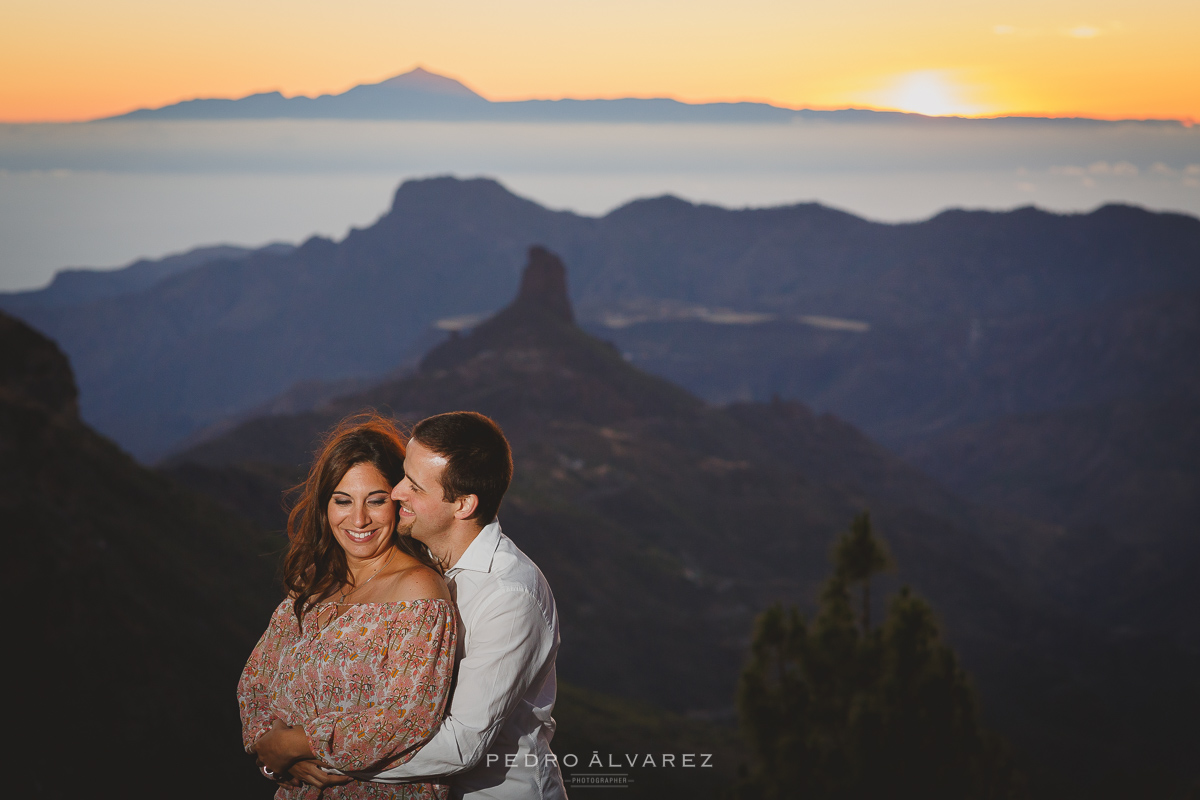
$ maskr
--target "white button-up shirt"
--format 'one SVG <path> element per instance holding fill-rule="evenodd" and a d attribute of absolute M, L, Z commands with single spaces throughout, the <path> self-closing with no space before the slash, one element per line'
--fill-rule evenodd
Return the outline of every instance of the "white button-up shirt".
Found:
<path fill-rule="evenodd" d="M 566 800 L 560 769 L 549 745 L 556 726 L 551 714 L 556 698 L 555 658 L 560 641 L 556 607 L 549 585 L 536 565 L 502 532 L 498 520 L 486 525 L 446 575 L 460 615 L 457 675 L 446 718 L 429 741 L 407 762 L 371 777 L 372 781 L 395 783 L 449 776 L 453 796 L 479 800 Z"/>

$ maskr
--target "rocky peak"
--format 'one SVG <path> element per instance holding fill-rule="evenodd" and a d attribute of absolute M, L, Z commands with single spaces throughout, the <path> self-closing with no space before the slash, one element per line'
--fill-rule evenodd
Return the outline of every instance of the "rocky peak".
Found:
<path fill-rule="evenodd" d="M 529 252 L 529 259 L 524 271 L 518 295 L 513 305 L 517 307 L 529 308 L 536 307 L 547 311 L 569 323 L 574 323 L 574 317 L 567 291 L 566 276 L 566 269 L 561 259 L 555 254 L 540 246 L 532 246 Z"/>

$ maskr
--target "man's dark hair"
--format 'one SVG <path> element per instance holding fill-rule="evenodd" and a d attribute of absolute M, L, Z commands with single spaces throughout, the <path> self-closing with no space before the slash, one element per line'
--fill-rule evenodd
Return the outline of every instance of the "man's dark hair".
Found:
<path fill-rule="evenodd" d="M 478 520 L 480 525 L 486 525 L 495 517 L 512 478 L 513 468 L 510 446 L 499 426 L 493 420 L 477 412 L 459 411 L 432 416 L 418 423 L 413 430 L 412 439 L 446 459 L 447 463 L 441 478 L 444 500 L 449 502 L 470 494 L 478 496 L 478 507 L 470 518 Z"/>

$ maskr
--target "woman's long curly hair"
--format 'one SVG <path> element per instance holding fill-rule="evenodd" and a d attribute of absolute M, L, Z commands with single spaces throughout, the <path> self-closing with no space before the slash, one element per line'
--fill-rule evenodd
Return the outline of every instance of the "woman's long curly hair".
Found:
<path fill-rule="evenodd" d="M 283 567 L 283 582 L 290 596 L 294 597 L 294 610 L 298 623 L 302 628 L 304 615 L 316 604 L 329 597 L 350 578 L 345 552 L 334 536 L 328 520 L 328 505 L 334 491 L 348 471 L 358 464 L 372 464 L 393 487 L 404 478 L 403 464 L 405 453 L 404 439 L 393 420 L 372 412 L 346 417 L 328 433 L 304 483 L 294 488 L 299 497 L 289 513 L 287 531 L 290 543 Z M 393 534 L 393 543 L 400 550 L 441 573 L 443 569 L 423 543 L 397 532 Z"/>

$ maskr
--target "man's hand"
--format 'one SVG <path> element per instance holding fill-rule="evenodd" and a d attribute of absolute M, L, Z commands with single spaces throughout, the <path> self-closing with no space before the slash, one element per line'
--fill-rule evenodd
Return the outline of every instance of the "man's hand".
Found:
<path fill-rule="evenodd" d="M 328 773 L 321 769 L 321 763 L 314 759 L 300 761 L 293 765 L 290 770 L 291 775 L 304 783 L 321 789 L 331 786 L 350 783 L 353 779 L 348 776 Z"/>
<path fill-rule="evenodd" d="M 277 719 L 272 721 L 272 729 L 260 737 L 255 745 L 254 751 L 259 761 L 271 772 L 282 776 L 291 771 L 292 766 L 302 759 L 315 759 L 315 754 L 311 751 L 302 727 L 286 725 Z"/>

